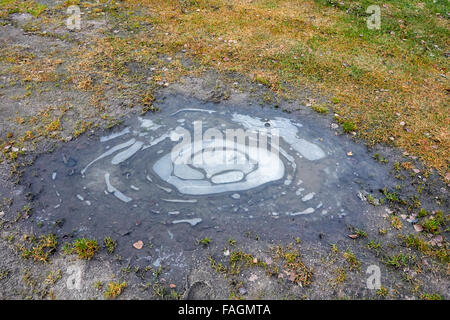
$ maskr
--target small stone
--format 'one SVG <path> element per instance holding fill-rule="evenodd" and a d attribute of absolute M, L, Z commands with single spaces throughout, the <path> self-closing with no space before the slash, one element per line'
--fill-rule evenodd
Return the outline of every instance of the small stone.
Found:
<path fill-rule="evenodd" d="M 247 290 L 245 288 L 241 287 L 240 289 L 239 287 L 239 292 L 241 295 L 245 295 L 247 292 Z"/>
<path fill-rule="evenodd" d="M 257 280 L 258 278 L 258 276 L 254 274 L 251 274 L 250 278 L 249 276 L 249 281 L 253 282 Z"/>
<path fill-rule="evenodd" d="M 421 232 L 423 231 L 423 227 L 419 224 L 417 224 L 413 225 L 413 226 L 416 232 Z"/>
<path fill-rule="evenodd" d="M 401 126 L 405 126 L 405 122 L 403 121 L 401 121 L 400 124 Z"/>
<path fill-rule="evenodd" d="M 348 153 L 347 151 L 347 156 L 350 156 L 348 157 L 353 156 L 353 154 L 350 150 Z"/>
<path fill-rule="evenodd" d="M 418 219 L 415 217 L 410 216 L 406 221 L 410 223 L 414 223 L 413 224 L 418 222 Z"/>

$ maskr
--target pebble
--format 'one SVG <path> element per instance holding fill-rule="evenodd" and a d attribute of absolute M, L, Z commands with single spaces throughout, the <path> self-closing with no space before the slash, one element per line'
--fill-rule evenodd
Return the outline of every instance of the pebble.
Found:
<path fill-rule="evenodd" d="M 243 295 L 247 294 L 247 290 L 245 288 L 241 287 L 240 289 L 239 287 L 239 292 L 242 296 Z"/>

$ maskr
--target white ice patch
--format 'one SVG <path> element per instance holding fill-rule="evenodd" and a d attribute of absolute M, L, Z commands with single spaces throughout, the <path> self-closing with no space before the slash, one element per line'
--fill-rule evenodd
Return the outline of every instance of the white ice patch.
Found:
<path fill-rule="evenodd" d="M 192 226 L 194 226 L 202 222 L 202 219 L 200 218 L 194 218 L 192 219 L 175 220 L 171 223 L 175 224 L 184 223 L 188 223 Z"/>
<path fill-rule="evenodd" d="M 130 133 L 130 129 L 128 127 L 119 132 L 110 134 L 110 135 L 100 137 L 100 141 L 102 142 L 105 142 L 116 138 L 126 134 Z"/>
<path fill-rule="evenodd" d="M 307 208 L 306 210 L 298 212 L 291 213 L 287 214 L 291 216 L 301 215 L 310 214 L 314 212 L 316 210 L 313 208 Z"/>
<path fill-rule="evenodd" d="M 187 199 L 189 200 L 183 199 L 160 199 L 166 202 L 179 203 L 197 203 L 197 199 Z"/>
<path fill-rule="evenodd" d="M 279 130 L 280 137 L 284 139 L 291 147 L 302 155 L 307 159 L 313 161 L 325 157 L 325 152 L 317 145 L 300 138 L 297 136 L 299 124 L 293 124 L 289 119 L 278 117 L 268 121 L 270 128 Z M 231 116 L 233 121 L 239 123 L 248 129 L 256 130 L 258 129 L 263 130 L 267 130 L 266 123 L 259 118 L 235 113 Z"/>
<path fill-rule="evenodd" d="M 162 126 L 157 124 L 156 124 L 150 119 L 145 119 L 140 117 L 138 118 L 140 122 L 140 127 L 145 129 L 154 131 L 160 128 Z"/>
<path fill-rule="evenodd" d="M 163 180 L 176 187 L 182 194 L 199 195 L 213 194 L 232 191 L 239 191 L 251 189 L 272 181 L 280 180 L 284 175 L 285 167 L 278 155 L 269 151 L 265 148 L 259 148 L 252 146 L 248 146 L 236 143 L 233 152 L 227 152 L 227 150 L 200 151 L 192 156 L 192 161 L 193 165 L 188 171 L 186 165 L 174 171 L 174 164 L 183 163 L 185 154 L 190 154 L 194 147 L 192 144 L 187 144 L 181 147 L 180 152 L 175 155 L 168 153 L 157 161 L 153 166 L 154 172 Z M 204 179 L 183 179 L 194 176 L 193 169 L 199 173 L 193 178 L 199 178 L 202 170 L 206 172 L 208 178 Z M 218 141 L 214 142 L 226 146 L 225 140 Z M 181 177 L 176 175 L 181 173 Z M 239 159 L 244 160 L 240 162 Z"/>
<path fill-rule="evenodd" d="M 171 116 L 175 115 L 181 112 L 205 112 L 211 114 L 216 112 L 217 111 L 207 109 L 191 108 L 183 108 L 185 109 L 181 109 L 171 114 Z"/>
<path fill-rule="evenodd" d="M 129 159 L 130 158 L 142 148 L 144 142 L 138 141 L 131 146 L 127 149 L 119 153 L 115 156 L 113 158 L 111 162 L 114 166 L 115 165 L 119 164 Z"/>
<path fill-rule="evenodd" d="M 316 193 L 312 192 L 308 194 L 303 197 L 302 196 L 302 201 L 305 202 L 310 200 L 316 195 L 314 194 Z"/>
<path fill-rule="evenodd" d="M 130 146 L 134 144 L 137 141 L 133 138 L 128 141 L 115 146 L 92 161 L 83 169 L 81 171 L 82 176 L 90 166 L 97 161 L 111 155 L 117 151 Z"/>
<path fill-rule="evenodd" d="M 109 193 L 113 193 L 113 195 L 117 197 L 120 200 L 127 203 L 133 200 L 131 199 L 133 198 L 128 197 L 121 192 L 113 186 L 112 185 L 110 182 L 110 175 L 109 173 L 105 173 L 105 181 L 107 186 L 107 190 Z"/>

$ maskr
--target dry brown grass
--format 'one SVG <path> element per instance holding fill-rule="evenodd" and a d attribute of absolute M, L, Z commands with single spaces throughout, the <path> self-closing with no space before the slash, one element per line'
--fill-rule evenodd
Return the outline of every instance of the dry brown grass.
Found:
<path fill-rule="evenodd" d="M 198 74 L 205 68 L 211 67 L 222 72 L 237 72 L 269 87 L 280 95 L 290 96 L 300 89 L 307 87 L 322 95 L 330 97 L 329 110 L 339 114 L 339 121 L 350 123 L 358 129 L 358 134 L 370 144 L 385 143 L 399 147 L 410 154 L 419 156 L 428 166 L 436 168 L 442 175 L 450 175 L 449 168 L 448 61 L 443 52 L 448 47 L 448 19 L 431 11 L 428 1 L 424 3 L 413 0 L 411 6 L 399 0 L 382 5 L 382 29 L 378 31 L 366 30 L 364 17 L 359 15 L 367 4 L 366 0 L 353 1 L 341 0 L 346 9 L 323 5 L 326 0 L 274 0 L 127 0 L 120 2 L 101 2 L 89 5 L 97 13 L 104 10 L 110 21 L 118 22 L 118 28 L 129 31 L 117 35 L 99 34 L 71 52 L 67 67 L 69 78 L 78 90 L 92 91 L 91 104 L 105 112 L 105 91 L 112 86 L 131 97 L 137 93 L 131 89 L 136 82 L 150 85 L 171 83 L 187 72 L 176 55 L 182 51 L 201 66 L 188 71 Z M 55 69 L 61 62 L 56 58 L 37 59 L 16 50 L 0 54 L 2 60 L 13 65 L 26 81 L 55 81 Z M 138 74 L 130 74 L 129 63 L 156 67 L 150 79 Z M 7 0 L 6 10 L 11 10 L 15 3 L 22 12 L 34 6 L 18 5 L 24 1 Z M 40 19 L 48 19 L 42 12 Z M 165 59 L 168 55 L 173 59 L 169 62 Z"/>
<path fill-rule="evenodd" d="M 344 22 L 343 12 L 331 7 L 323 7 L 312 1 L 203 1 L 186 1 L 128 0 L 127 7 L 137 8 L 138 4 L 145 7 L 147 18 L 139 17 L 138 21 L 146 20 L 157 27 L 151 36 L 163 45 L 166 51 L 174 53 L 182 49 L 190 56 L 205 65 L 224 71 L 237 71 L 271 87 L 275 92 L 284 93 L 288 84 L 299 87 L 306 84 L 338 98 L 340 102 L 334 105 L 334 109 L 343 119 L 350 119 L 357 125 L 360 135 L 371 144 L 382 142 L 392 144 L 419 156 L 429 165 L 435 167 L 443 174 L 447 171 L 449 155 L 448 81 L 440 75 L 447 73 L 446 59 L 428 57 L 412 52 L 397 35 L 383 34 L 366 34 L 362 37 L 347 35 L 352 31 L 349 23 Z M 448 21 L 430 15 L 430 22 L 448 27 Z M 394 14 L 397 7 L 391 5 L 384 7 L 385 12 Z M 402 120 L 407 125 L 401 126 Z"/>

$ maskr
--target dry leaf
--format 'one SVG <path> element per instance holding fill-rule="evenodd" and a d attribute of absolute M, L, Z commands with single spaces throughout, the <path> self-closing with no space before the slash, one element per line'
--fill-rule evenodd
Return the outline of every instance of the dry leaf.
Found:
<path fill-rule="evenodd" d="M 139 250 L 142 249 L 143 245 L 144 245 L 142 241 L 140 240 L 138 241 L 137 242 L 133 244 L 133 247 Z"/>
<path fill-rule="evenodd" d="M 291 272 L 289 276 L 289 281 L 294 282 L 295 282 L 296 276 L 297 275 L 293 272 Z"/>

